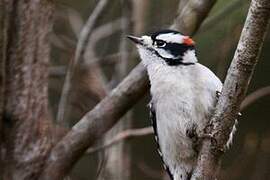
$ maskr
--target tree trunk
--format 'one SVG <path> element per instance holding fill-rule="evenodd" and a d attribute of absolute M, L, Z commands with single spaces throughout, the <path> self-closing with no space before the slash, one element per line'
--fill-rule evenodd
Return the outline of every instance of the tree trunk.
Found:
<path fill-rule="evenodd" d="M 4 74 L 5 79 L 1 78 L 2 86 L 5 99 L 4 98 L 2 111 L 3 127 L 1 153 L 3 161 L 3 179 L 11 180 L 14 179 L 38 179 L 38 176 L 43 168 L 44 163 L 52 146 L 51 127 L 51 121 L 48 109 L 48 67 L 50 51 L 48 39 L 48 35 L 51 29 L 52 8 L 52 2 L 48 0 L 31 0 L 27 1 L 9 0 L 1 1 L 5 19 L 0 21 L 5 21 L 3 28 L 4 33 L 1 33 L 1 65 L 5 65 Z"/>

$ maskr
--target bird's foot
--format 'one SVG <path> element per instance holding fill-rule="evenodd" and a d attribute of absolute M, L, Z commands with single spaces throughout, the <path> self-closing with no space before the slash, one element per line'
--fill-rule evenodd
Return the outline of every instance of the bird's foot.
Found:
<path fill-rule="evenodd" d="M 199 137 L 201 142 L 205 139 L 210 139 L 211 143 L 215 145 L 219 144 L 218 143 L 217 140 L 214 136 L 213 134 L 209 133 L 205 133 L 203 134 Z M 218 151 L 223 152 L 227 151 L 226 150 L 226 146 L 225 146 L 221 148 L 218 148 Z"/>
<path fill-rule="evenodd" d="M 216 91 L 216 99 L 218 100 L 221 94 L 221 92 L 220 91 Z"/>
<path fill-rule="evenodd" d="M 194 125 L 192 125 L 192 127 L 187 129 L 186 132 L 186 136 L 190 138 L 192 141 L 194 143 L 198 141 L 198 135 L 196 131 L 196 126 Z"/>

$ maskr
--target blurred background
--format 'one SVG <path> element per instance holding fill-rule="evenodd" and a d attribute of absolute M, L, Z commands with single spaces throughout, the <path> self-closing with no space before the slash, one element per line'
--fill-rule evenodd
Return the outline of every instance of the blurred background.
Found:
<path fill-rule="evenodd" d="M 58 0 L 56 8 L 55 21 L 51 38 L 52 47 L 49 88 L 51 111 L 58 124 L 63 127 L 63 131 L 76 123 L 84 114 L 90 110 L 126 76 L 139 61 L 138 55 L 134 46 L 126 38 L 126 34 L 140 35 L 169 27 L 172 23 L 179 6 L 179 0 L 111 0 L 107 1 L 103 0 Z M 239 120 L 238 130 L 235 137 L 233 146 L 223 157 L 221 173 L 222 179 L 239 180 L 270 180 L 270 56 L 270 36 L 268 32 L 257 67 L 250 85 L 247 98 L 242 105 L 242 115 Z M 71 179 L 80 180 L 96 179 L 101 180 L 164 180 L 168 179 L 167 175 L 162 166 L 162 162 L 157 152 L 153 134 L 147 131 L 146 135 L 126 139 L 109 147 L 91 150 L 78 162 L 71 175 Z M 194 37 L 198 54 L 199 62 L 210 68 L 223 81 L 235 51 L 246 16 L 250 1 L 246 0 L 229 0 L 225 1 L 218 1 L 211 12 Z M 99 147 L 109 142 L 117 135 L 127 129 L 143 128 L 151 125 L 148 116 L 148 107 L 149 95 L 147 94 L 138 104 L 123 117 L 121 121 L 108 132 L 94 147 Z M 70 67 L 73 73 L 67 97 L 67 101 L 64 105 L 66 110 L 61 116 L 58 111 L 58 106 L 60 102 L 67 71 Z M 86 43 L 87 45 L 78 61 L 74 63 L 75 52 L 78 40 L 82 34 L 86 24 L 90 33 Z"/>

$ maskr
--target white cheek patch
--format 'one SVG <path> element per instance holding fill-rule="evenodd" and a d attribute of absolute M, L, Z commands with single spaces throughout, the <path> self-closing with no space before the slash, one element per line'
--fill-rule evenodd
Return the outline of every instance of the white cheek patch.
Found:
<path fill-rule="evenodd" d="M 183 56 L 182 61 L 184 63 L 196 63 L 197 62 L 196 53 L 195 55 L 195 50 L 189 50 L 185 52 Z"/>
<path fill-rule="evenodd" d="M 167 33 L 165 34 L 161 34 L 156 37 L 156 39 L 166 41 L 164 42 L 171 43 L 175 43 L 182 44 L 184 41 L 185 36 L 181 35 L 182 34 Z"/>

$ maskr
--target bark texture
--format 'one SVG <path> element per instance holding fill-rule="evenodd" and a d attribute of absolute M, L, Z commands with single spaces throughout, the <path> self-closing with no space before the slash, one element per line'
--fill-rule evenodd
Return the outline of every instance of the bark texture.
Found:
<path fill-rule="evenodd" d="M 57 145 L 53 148 L 48 160 L 46 163 L 46 167 L 43 172 L 41 179 L 44 180 L 57 180 L 63 178 L 72 167 L 73 165 L 87 149 L 90 146 L 115 124 L 121 116 L 125 114 L 146 92 L 149 88 L 149 85 L 146 70 L 141 63 L 136 67 L 132 71 L 115 89 L 92 110 L 85 115 Z M 214 3 L 213 1 L 206 0 L 201 2 L 201 6 L 196 6 L 192 12 L 194 15 L 196 12 L 198 17 L 206 17 L 206 11 L 210 11 L 210 10 Z M 189 21 L 187 21 L 183 29 L 187 29 L 187 34 L 194 34 L 197 28 L 191 28 L 194 27 L 198 27 L 202 22 L 203 18 L 194 18 Z M 179 12 L 177 18 L 178 20 L 189 17 L 191 11 Z M 171 26 L 180 31 L 182 28 L 181 24 Z M 192 2 L 196 4 L 197 0 L 191 0 L 188 4 Z"/>
<path fill-rule="evenodd" d="M 4 62 L 5 70 L 1 75 L 5 77 L 2 82 L 4 89 L 3 113 L 1 117 L 3 120 L 2 144 L 1 148 L 3 164 L 3 179 L 18 179 L 22 180 L 27 179 L 37 179 L 43 166 L 52 145 L 52 138 L 50 137 L 51 123 L 47 105 L 48 98 L 47 94 L 48 80 L 48 73 L 49 51 L 48 34 L 51 29 L 52 5 L 50 0 L 32 0 L 26 1 L 10 0 L 2 1 L 5 17 L 4 29 L 5 34 L 0 36 L 7 38 L 1 43 L 5 43 L 1 47 L 1 66 Z"/>
<path fill-rule="evenodd" d="M 199 155 L 198 163 L 193 175 L 193 179 L 204 180 L 212 180 L 217 178 L 220 158 L 223 153 L 222 148 L 223 150 L 228 139 L 238 113 L 240 109 L 240 105 L 244 98 L 258 59 L 269 24 L 270 10 L 270 0 L 252 0 L 245 24 L 232 62 L 227 74 L 223 89 L 210 124 L 208 131 L 213 137 L 215 139 L 206 139 L 203 143 L 203 145 Z"/>

